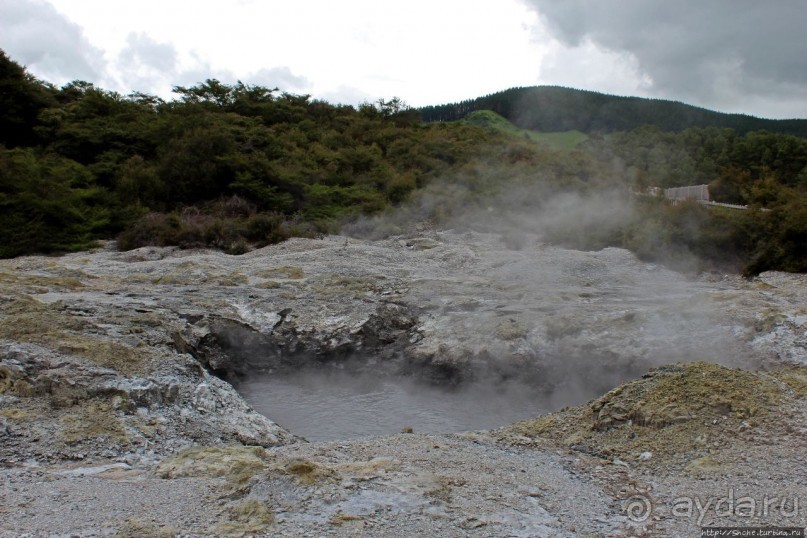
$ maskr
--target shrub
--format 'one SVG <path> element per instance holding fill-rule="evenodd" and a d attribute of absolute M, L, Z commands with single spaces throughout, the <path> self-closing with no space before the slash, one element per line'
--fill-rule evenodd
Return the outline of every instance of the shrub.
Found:
<path fill-rule="evenodd" d="M 283 215 L 278 213 L 260 213 L 249 217 L 244 224 L 244 237 L 248 240 L 257 243 L 258 247 L 283 241 L 290 236 L 285 228 Z"/>
<path fill-rule="evenodd" d="M 151 212 L 139 219 L 117 237 L 118 249 L 129 250 L 149 245 L 161 246 L 176 245 L 182 248 L 216 248 L 232 254 L 240 254 L 250 251 L 250 244 L 260 247 L 282 241 L 290 236 L 282 215 L 277 213 L 252 213 L 253 207 L 234 197 L 217 203 L 207 208 L 209 212 L 205 212 L 194 206 L 187 207 L 169 214 Z"/>
<path fill-rule="evenodd" d="M 120 250 L 130 250 L 150 245 L 162 246 L 178 244 L 179 235 L 179 219 L 176 214 L 168 215 L 161 213 L 151 212 L 140 218 L 117 237 L 117 245 Z"/>

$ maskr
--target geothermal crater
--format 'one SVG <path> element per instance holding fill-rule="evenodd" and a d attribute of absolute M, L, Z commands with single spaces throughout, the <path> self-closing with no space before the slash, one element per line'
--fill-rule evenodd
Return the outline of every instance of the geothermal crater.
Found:
<path fill-rule="evenodd" d="M 117 253 L 110 245 L 92 252 L 0 260 L 0 535 L 165 535 L 458 535 L 473 531 L 490 536 L 652 535 L 685 536 L 700 532 L 699 521 L 670 518 L 669 500 L 682 495 L 721 496 L 732 486 L 738 495 L 805 496 L 792 477 L 803 468 L 805 368 L 748 372 L 698 362 L 684 366 L 663 366 L 695 359 L 754 369 L 807 363 L 807 282 L 804 275 L 766 273 L 753 280 L 717 275 L 690 277 L 642 262 L 622 249 L 582 252 L 553 247 L 524 231 L 515 242 L 499 234 L 427 231 L 377 242 L 337 237 L 292 240 L 240 256 L 157 247 Z M 628 520 L 624 503 L 638 494 L 648 496 L 660 519 Z M 532 419 L 494 431 L 428 434 L 498 426 L 522 418 Z M 770 517 L 758 522 L 803 526 L 803 520 Z M 575 404 L 583 404 L 537 418 L 538 414 Z M 409 428 L 415 433 L 371 438 Z M 741 526 L 748 521 L 723 519 L 719 523 Z"/>
<path fill-rule="evenodd" d="M 517 248 L 497 234 L 445 232 L 374 242 L 351 239 L 295 240 L 232 260 L 231 275 L 237 273 L 244 284 L 224 301 L 234 314 L 208 313 L 192 319 L 181 344 L 212 372 L 231 382 L 254 409 L 306 440 L 334 440 L 404 431 L 445 432 L 492 428 L 594 399 L 614 386 L 643 374 L 651 367 L 678 361 L 707 359 L 734 366 L 757 367 L 777 361 L 777 352 L 754 340 L 760 313 L 744 308 L 732 294 L 742 280 L 729 276 L 691 278 L 639 260 L 621 249 L 584 252 L 555 248 L 522 234 Z"/>

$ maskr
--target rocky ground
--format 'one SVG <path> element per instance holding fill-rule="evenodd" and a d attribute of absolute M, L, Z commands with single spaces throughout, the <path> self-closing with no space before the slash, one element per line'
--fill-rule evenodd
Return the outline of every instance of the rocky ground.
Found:
<path fill-rule="evenodd" d="M 522 234 L 517 242 L 496 235 L 433 231 L 378 242 L 331 236 L 320 240 L 297 239 L 239 256 L 158 247 L 118 253 L 111 247 L 58 257 L 28 257 L 0 261 L 0 474 L 0 536 L 41 535 L 121 536 L 286 534 L 290 535 L 697 536 L 699 526 L 716 524 L 805 526 L 807 478 L 804 474 L 807 382 L 807 277 L 768 272 L 753 280 L 717 275 L 689 277 L 638 261 L 627 251 L 576 252 L 549 246 Z M 417 375 L 441 383 L 520 378 L 559 412 L 492 431 L 435 435 L 407 434 L 342 442 L 308 443 L 251 410 L 227 381 L 260 370 L 276 371 L 341 362 L 387 375 Z"/>

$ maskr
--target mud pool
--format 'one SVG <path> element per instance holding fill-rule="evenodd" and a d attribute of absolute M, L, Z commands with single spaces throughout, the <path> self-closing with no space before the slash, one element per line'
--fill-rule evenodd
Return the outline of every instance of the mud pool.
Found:
<path fill-rule="evenodd" d="M 311 441 L 342 440 L 399 433 L 408 428 L 421 433 L 440 433 L 494 428 L 549 412 L 549 402 L 533 388 L 514 382 L 492 385 L 475 383 L 453 387 L 429 384 L 398 376 L 377 376 L 370 372 L 308 369 L 290 374 L 259 374 L 237 384 L 236 389 L 254 409 L 290 431 Z"/>

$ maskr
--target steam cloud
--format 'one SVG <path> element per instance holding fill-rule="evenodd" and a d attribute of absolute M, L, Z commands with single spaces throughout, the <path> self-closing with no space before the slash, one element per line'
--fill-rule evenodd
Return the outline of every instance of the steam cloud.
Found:
<path fill-rule="evenodd" d="M 437 248 L 413 253 L 412 264 L 404 266 L 418 282 L 405 300 L 424 311 L 420 321 L 437 334 L 431 340 L 432 363 L 411 361 L 412 356 L 393 356 L 385 362 L 359 351 L 333 362 L 300 361 L 316 368 L 293 373 L 290 382 L 286 372 L 262 379 L 249 377 L 243 387 L 258 409 L 262 400 L 270 417 L 279 419 L 272 411 L 282 404 L 269 393 L 294 388 L 286 397 L 294 400 L 290 415 L 310 427 L 349 428 L 351 423 L 393 423 L 408 411 L 419 409 L 438 429 L 487 428 L 585 402 L 655 366 L 689 360 L 707 360 L 733 366 L 758 366 L 759 359 L 752 356 L 734 321 L 726 317 L 712 295 L 716 284 L 640 261 L 626 249 L 604 248 L 610 237 L 635 218 L 635 197 L 621 188 L 565 190 L 547 182 L 521 177 L 503 181 L 437 181 L 406 204 L 380 216 L 365 218 L 345 226 L 344 233 L 369 239 L 391 239 L 387 246 L 429 240 Z M 436 415 L 452 407 L 474 409 L 477 421 L 456 417 L 441 425 Z M 428 372 L 436 364 L 457 364 L 456 377 L 437 378 Z M 372 253 L 365 259 L 353 259 L 351 267 L 372 267 Z M 394 402 L 373 400 L 386 390 Z M 399 432 L 368 429 L 364 434 Z M 337 381 L 327 371 L 342 372 Z M 332 416 L 333 407 L 341 409 L 339 416 Z"/>

